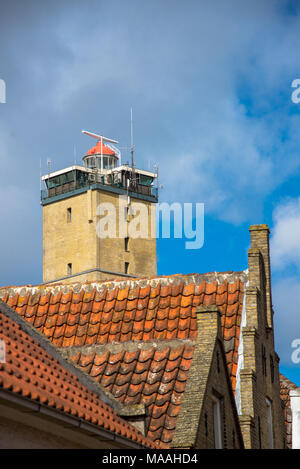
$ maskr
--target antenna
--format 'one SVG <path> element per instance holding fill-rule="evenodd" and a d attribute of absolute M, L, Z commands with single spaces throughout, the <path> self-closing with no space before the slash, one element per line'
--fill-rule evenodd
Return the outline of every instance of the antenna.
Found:
<path fill-rule="evenodd" d="M 74 165 L 78 164 L 77 163 L 76 147 L 76 145 L 74 145 L 74 146 Z"/>
<path fill-rule="evenodd" d="M 48 182 L 50 178 L 51 166 L 51 159 L 49 158 L 47 159 L 48 175 Z M 49 188 L 47 192 L 49 195 Z"/>
<path fill-rule="evenodd" d="M 112 143 L 116 144 L 120 143 L 118 141 L 102 136 L 88 131 L 82 130 L 82 134 L 83 133 L 87 135 L 97 139 L 98 140 Z"/>
<path fill-rule="evenodd" d="M 164 186 L 160 184 L 159 183 L 159 166 L 157 162 L 154 166 L 154 169 L 157 175 L 156 181 L 157 183 L 157 197 L 158 199 L 159 191 L 159 190 L 164 188 Z"/>
<path fill-rule="evenodd" d="M 48 177 L 50 176 L 51 168 L 51 164 L 52 162 L 50 158 L 48 158 L 47 161 L 48 173 Z"/>
<path fill-rule="evenodd" d="M 136 185 L 135 170 L 134 156 L 134 152 L 133 133 L 133 115 L 132 106 L 131 108 L 131 165 L 132 169 L 131 174 L 131 182 L 133 187 L 137 186 Z"/>
<path fill-rule="evenodd" d="M 42 160 L 40 157 L 40 191 L 42 191 Z"/>
<path fill-rule="evenodd" d="M 95 133 L 83 130 L 82 129 L 82 133 L 97 139 L 97 140 L 101 142 L 101 156 L 103 153 L 103 142 L 107 142 L 109 143 L 112 145 L 107 145 L 108 147 L 114 151 L 117 158 L 119 158 L 120 163 L 121 161 L 121 153 L 119 149 L 113 145 L 112 144 L 118 144 L 119 142 L 113 139 L 105 137 L 101 135 L 95 134 Z"/>
<path fill-rule="evenodd" d="M 131 108 L 131 150 L 133 154 L 133 115 L 132 106 Z"/>

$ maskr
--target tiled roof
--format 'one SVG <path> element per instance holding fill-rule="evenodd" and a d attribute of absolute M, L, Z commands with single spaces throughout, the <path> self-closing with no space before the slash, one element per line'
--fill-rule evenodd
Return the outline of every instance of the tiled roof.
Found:
<path fill-rule="evenodd" d="M 292 382 L 282 374 L 280 374 L 280 395 L 281 399 L 284 404 L 284 416 L 286 428 L 287 446 L 292 449 L 292 417 L 290 399 L 290 390 L 299 388 Z"/>
<path fill-rule="evenodd" d="M 169 442 L 172 436 L 192 356 L 193 344 L 197 337 L 196 307 L 204 305 L 217 305 L 221 314 L 222 332 L 227 363 L 233 389 L 235 390 L 241 317 L 243 304 L 244 286 L 248 276 L 242 272 L 229 272 L 198 275 L 178 275 L 153 279 L 91 283 L 87 285 L 63 285 L 51 287 L 32 287 L 0 290 L 0 297 L 56 345 L 72 354 L 71 358 L 95 378 L 117 398 L 124 403 L 143 402 L 147 405 L 147 428 L 150 436 L 155 440 Z M 148 350 L 135 349 L 146 343 L 151 345 Z M 119 345 L 118 353 L 109 348 L 115 344 Z M 133 343 L 133 350 L 128 346 Z"/>
<path fill-rule="evenodd" d="M 144 403 L 146 407 L 146 422 L 147 434 L 151 439 L 169 444 L 172 440 L 188 373 L 192 359 L 194 348 L 193 344 L 179 344 L 175 341 L 171 344 L 161 343 L 147 344 L 143 349 L 137 344 L 132 343 L 115 347 L 116 351 L 110 351 L 103 347 L 103 351 L 96 351 L 89 353 L 84 349 L 70 356 L 76 363 L 124 404 L 135 404 Z"/>
<path fill-rule="evenodd" d="M 100 427 L 122 438 L 135 442 L 139 445 L 150 448 L 155 447 L 152 441 L 144 436 L 132 426 L 119 416 L 111 407 L 100 400 L 98 395 L 83 385 L 81 381 L 48 352 L 37 340 L 33 338 L 18 324 L 9 317 L 0 302 L 0 338 L 5 344 L 5 362 L 0 364 L 0 389 L 5 390 L 36 402 Z"/>

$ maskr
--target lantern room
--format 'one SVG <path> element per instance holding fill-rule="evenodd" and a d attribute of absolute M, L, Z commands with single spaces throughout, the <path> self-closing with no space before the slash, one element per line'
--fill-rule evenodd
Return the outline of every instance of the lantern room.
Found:
<path fill-rule="evenodd" d="M 104 144 L 102 140 L 98 140 L 95 146 L 92 147 L 83 158 L 84 166 L 88 169 L 97 169 L 101 171 L 106 170 L 110 170 L 116 168 L 118 164 L 119 157 L 117 149 L 111 145 L 107 144 Z"/>

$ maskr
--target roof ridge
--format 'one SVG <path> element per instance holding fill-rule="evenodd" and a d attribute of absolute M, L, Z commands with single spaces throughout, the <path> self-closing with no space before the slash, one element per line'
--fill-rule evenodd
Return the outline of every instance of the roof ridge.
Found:
<path fill-rule="evenodd" d="M 59 362 L 62 367 L 77 377 L 80 383 L 90 390 L 89 391 L 94 392 L 102 402 L 114 409 L 118 414 L 135 415 L 142 413 L 143 410 L 140 405 L 129 405 L 127 406 L 122 404 L 108 391 L 99 384 L 93 378 L 78 367 L 69 358 L 64 356 L 58 348 L 46 337 L 8 305 L 0 299 L 0 312 L 10 319 L 20 327 L 22 331 L 29 335 L 33 339 L 39 343 L 46 352 Z"/>
<path fill-rule="evenodd" d="M 280 381 L 281 383 L 286 385 L 286 387 L 297 389 L 300 387 L 298 386 L 288 378 L 282 373 L 280 373 Z"/>
<path fill-rule="evenodd" d="M 248 277 L 247 269 L 243 271 L 235 271 L 219 272 L 215 271 L 201 274 L 197 273 L 185 274 L 174 274 L 167 276 L 159 276 L 147 278 L 115 279 L 100 281 L 91 281 L 68 283 L 60 283 L 33 285 L 14 286 L 0 287 L 0 299 L 6 294 L 17 293 L 23 296 L 30 291 L 34 294 L 51 291 L 56 292 L 62 291 L 66 293 L 71 290 L 77 293 L 83 289 L 88 292 L 95 288 L 100 292 L 106 288 L 111 289 L 118 287 L 124 289 L 129 286 L 130 290 L 138 286 L 143 287 L 149 285 L 155 287 L 160 283 L 162 285 L 177 285 L 182 282 L 186 285 L 193 283 L 197 285 L 202 283 L 204 280 L 210 283 L 217 281 L 218 285 L 225 282 L 234 283 L 238 278 L 245 283 Z"/>
<path fill-rule="evenodd" d="M 152 348 L 159 350 L 165 349 L 166 347 L 170 347 L 171 349 L 186 345 L 191 346 L 195 346 L 196 341 L 191 339 L 183 339 L 177 338 L 175 339 L 164 339 L 144 341 L 130 340 L 123 342 L 114 343 L 98 344 L 64 347 L 59 349 L 62 355 L 66 357 L 70 357 L 75 355 L 79 352 L 85 355 L 95 353 L 99 354 L 104 353 L 108 351 L 113 354 L 119 353 L 123 351 L 132 352 L 139 350 L 146 351 Z"/>

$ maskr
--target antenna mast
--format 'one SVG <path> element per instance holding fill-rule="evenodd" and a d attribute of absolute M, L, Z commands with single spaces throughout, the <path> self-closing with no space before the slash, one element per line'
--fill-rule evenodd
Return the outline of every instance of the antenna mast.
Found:
<path fill-rule="evenodd" d="M 133 133 L 133 117 L 132 106 L 131 108 L 131 164 L 132 168 L 131 173 L 131 181 L 132 187 L 135 187 L 136 185 L 135 169 L 134 156 L 134 152 Z"/>
<path fill-rule="evenodd" d="M 47 162 L 48 174 L 48 178 L 50 178 L 51 166 L 51 159 L 49 158 L 48 157 Z"/>
<path fill-rule="evenodd" d="M 42 160 L 40 157 L 40 193 L 42 190 Z"/>
<path fill-rule="evenodd" d="M 76 145 L 74 145 L 74 165 L 78 164 L 77 163 L 77 158 Z"/>

